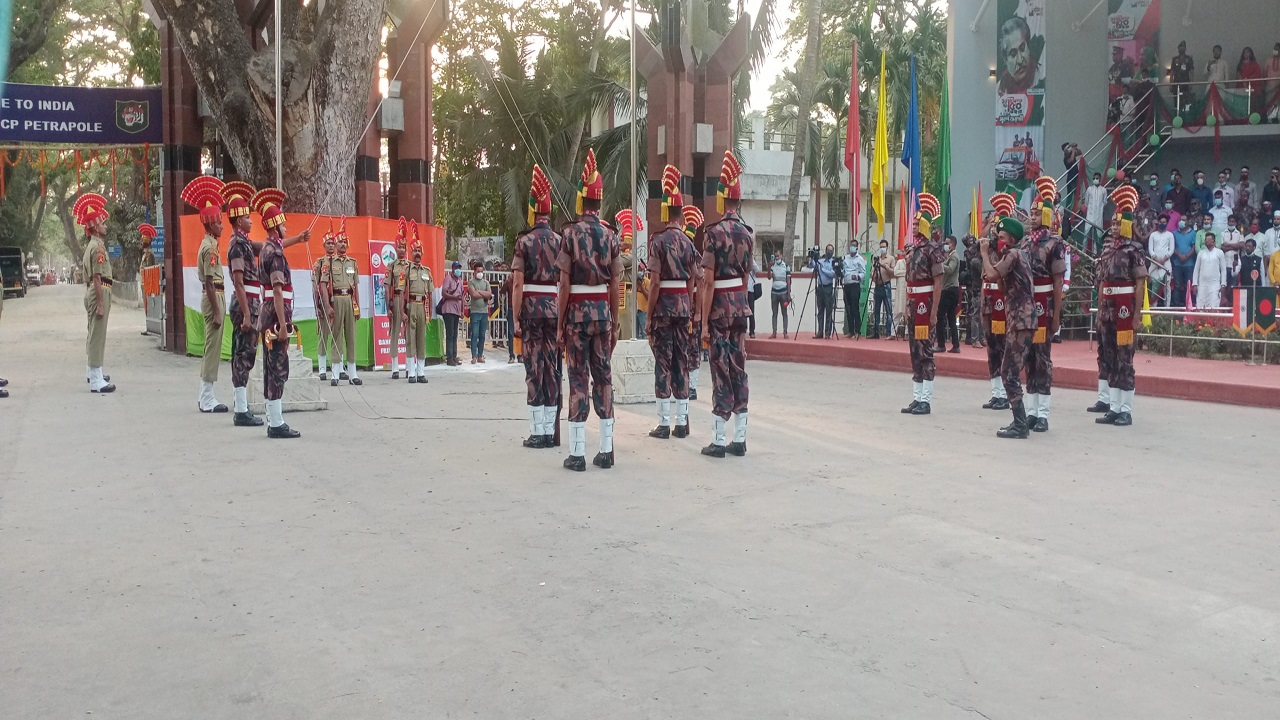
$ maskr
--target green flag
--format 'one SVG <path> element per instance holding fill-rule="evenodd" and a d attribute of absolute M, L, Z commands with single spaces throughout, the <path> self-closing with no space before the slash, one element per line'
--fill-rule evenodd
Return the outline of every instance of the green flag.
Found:
<path fill-rule="evenodd" d="M 936 177 L 934 185 L 934 191 L 939 203 L 944 219 L 942 225 L 945 235 L 952 234 L 951 196 L 949 182 L 951 171 L 951 137 L 949 115 L 948 83 L 944 81 L 941 94 L 938 145 L 938 154 L 936 166 Z"/>

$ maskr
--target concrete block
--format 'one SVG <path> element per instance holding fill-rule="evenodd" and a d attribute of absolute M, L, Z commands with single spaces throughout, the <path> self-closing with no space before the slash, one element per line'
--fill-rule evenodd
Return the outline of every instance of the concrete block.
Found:
<path fill-rule="evenodd" d="M 629 340 L 619 342 L 615 348 L 612 359 L 614 402 L 618 404 L 645 404 L 654 402 L 653 390 L 654 378 L 654 360 L 647 340 Z"/>
<path fill-rule="evenodd" d="M 327 401 L 320 395 L 320 380 L 313 370 L 312 361 L 300 352 L 291 351 L 289 380 L 285 384 L 282 406 L 283 412 L 327 410 Z M 263 359 L 260 347 L 256 362 L 250 376 L 247 388 L 247 394 L 250 411 L 261 415 L 265 414 L 265 399 L 263 395 Z"/>

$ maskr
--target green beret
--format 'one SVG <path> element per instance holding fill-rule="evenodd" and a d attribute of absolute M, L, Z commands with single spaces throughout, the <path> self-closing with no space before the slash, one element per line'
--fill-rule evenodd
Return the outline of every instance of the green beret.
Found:
<path fill-rule="evenodd" d="M 1002 218 L 996 226 L 997 231 L 1007 233 L 1016 240 L 1022 240 L 1024 236 L 1025 232 L 1024 226 L 1020 222 L 1015 219 L 1009 218 Z"/>

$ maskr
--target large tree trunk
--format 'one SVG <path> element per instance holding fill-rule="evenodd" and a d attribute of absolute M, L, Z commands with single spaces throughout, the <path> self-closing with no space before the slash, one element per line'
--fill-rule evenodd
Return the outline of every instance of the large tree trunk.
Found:
<path fill-rule="evenodd" d="M 599 47 L 604 41 L 607 33 L 617 18 L 617 15 L 606 21 L 606 17 L 610 14 L 612 3 L 608 0 L 601 0 L 599 15 L 595 25 L 587 67 L 588 74 L 594 74 L 598 67 L 600 54 Z M 583 116 L 574 121 L 571 126 L 570 137 L 570 147 L 565 162 L 564 172 L 566 177 L 575 178 L 581 173 L 580 169 L 577 165 L 577 159 L 588 118 Z"/>
<path fill-rule="evenodd" d="M 801 179 L 804 168 L 804 160 L 809 142 L 808 137 L 809 121 L 818 69 L 818 53 L 821 34 L 821 0 L 806 0 L 805 8 L 807 23 L 806 39 L 801 71 L 796 124 L 796 133 L 784 229 L 783 257 L 789 261 L 794 257 L 797 216 Z M 810 168 L 811 172 L 817 172 L 817 168 Z"/>
<path fill-rule="evenodd" d="M 355 211 L 354 188 L 355 149 L 363 133 L 368 95 L 381 45 L 381 32 L 386 0 L 349 0 L 302 4 L 296 0 L 286 0 L 282 18 L 283 168 L 284 189 L 290 198 L 285 211 L 351 214 Z M 174 28 L 176 37 L 238 171 L 258 187 L 272 186 L 276 183 L 274 45 L 254 53 L 245 34 L 233 0 L 155 0 L 156 6 Z"/>

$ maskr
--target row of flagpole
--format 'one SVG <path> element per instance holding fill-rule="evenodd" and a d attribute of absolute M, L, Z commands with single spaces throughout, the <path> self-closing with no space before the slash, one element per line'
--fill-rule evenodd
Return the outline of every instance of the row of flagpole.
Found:
<path fill-rule="evenodd" d="M 898 218 L 896 226 L 898 248 L 905 247 L 911 220 L 915 214 L 918 195 L 924 191 L 916 61 L 912 55 L 910 62 L 910 99 L 900 161 L 910 173 L 910 182 L 899 182 Z M 886 51 L 881 51 L 875 134 L 872 145 L 873 152 L 869 173 L 869 191 L 871 207 L 876 216 L 876 238 L 883 238 L 889 155 L 887 132 Z M 844 163 L 850 175 L 850 219 L 851 237 L 857 238 L 860 211 L 862 146 L 860 122 L 860 88 L 858 64 L 858 46 L 856 40 L 853 45 Z M 943 82 L 936 173 L 933 191 L 943 210 L 942 227 L 944 234 L 951 234 L 951 197 L 950 188 L 951 154 L 948 83 Z M 980 209 L 980 188 L 975 193 L 971 224 L 977 221 Z M 977 228 L 971 228 L 975 235 Z"/>

